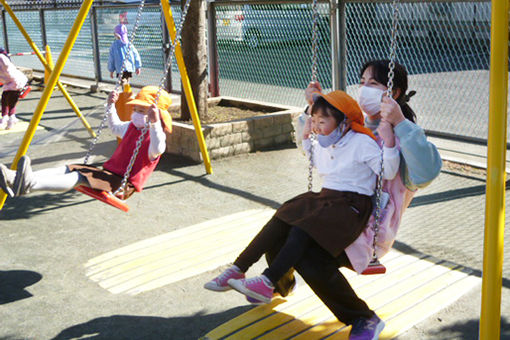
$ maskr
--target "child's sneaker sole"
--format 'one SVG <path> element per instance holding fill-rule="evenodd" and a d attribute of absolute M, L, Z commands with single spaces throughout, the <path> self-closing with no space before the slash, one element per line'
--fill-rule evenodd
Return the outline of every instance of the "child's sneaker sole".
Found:
<path fill-rule="evenodd" d="M 220 286 L 215 283 L 216 282 L 210 281 L 203 285 L 204 288 L 212 291 L 221 292 L 227 291 L 232 289 L 229 285 L 225 286 Z"/>

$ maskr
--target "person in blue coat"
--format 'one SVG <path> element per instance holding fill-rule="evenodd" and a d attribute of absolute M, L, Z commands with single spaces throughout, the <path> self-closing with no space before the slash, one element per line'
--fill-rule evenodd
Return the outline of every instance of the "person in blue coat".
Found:
<path fill-rule="evenodd" d="M 114 72 L 117 79 L 122 72 L 121 78 L 123 84 L 129 83 L 130 78 L 132 78 L 133 74 L 140 75 L 142 64 L 140 56 L 136 48 L 129 42 L 127 28 L 125 24 L 118 24 L 114 30 L 115 39 L 110 48 L 108 62 L 108 69 L 111 78 L 114 78 Z M 121 68 L 125 60 L 125 66 L 123 71 Z"/>

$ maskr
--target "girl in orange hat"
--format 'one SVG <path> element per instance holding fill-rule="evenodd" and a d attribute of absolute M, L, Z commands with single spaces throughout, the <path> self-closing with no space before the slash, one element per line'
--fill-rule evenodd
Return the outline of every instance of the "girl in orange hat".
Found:
<path fill-rule="evenodd" d="M 204 288 L 215 291 L 223 291 L 233 288 L 249 297 L 249 301 L 270 302 L 274 293 L 274 287 L 289 269 L 295 266 L 310 249 L 318 248 L 333 257 L 339 256 L 365 229 L 372 210 L 372 202 L 371 197 L 374 193 L 377 175 L 381 168 L 381 150 L 371 130 L 365 127 L 362 111 L 354 99 L 342 91 L 335 91 L 328 94 L 317 93 L 314 98 L 311 114 L 303 131 L 303 145 L 308 154 L 313 146 L 313 163 L 323 180 L 322 190 L 318 193 L 309 191 L 285 202 L 228 269 L 220 275 L 205 284 Z M 244 274 L 250 266 L 259 260 L 262 255 L 275 247 L 280 251 L 262 275 L 247 279 Z M 400 157 L 397 149 L 388 142 L 384 155 L 384 178 L 389 179 L 393 178 L 398 170 Z M 318 135 L 317 141 L 310 141 L 310 134 L 313 129 Z"/>
<path fill-rule="evenodd" d="M 166 149 L 166 132 L 171 133 L 171 119 L 167 110 L 171 103 L 171 99 L 167 91 L 161 90 L 157 107 L 154 103 L 158 92 L 158 86 L 147 86 L 142 88 L 135 98 L 126 103 L 134 107 L 130 122 L 121 122 L 116 112 L 114 103 L 118 100 L 118 92 L 109 93 L 107 108 L 109 107 L 108 123 L 113 134 L 123 139 L 107 162 L 100 168 L 91 165 L 75 164 L 32 172 L 29 156 L 24 155 L 20 158 L 16 171 L 10 170 L 4 165 L 0 163 L 0 186 L 10 197 L 19 196 L 38 191 L 47 191 L 62 192 L 70 190 L 79 185 L 84 185 L 101 191 L 114 192 L 119 188 L 143 129 L 148 126 L 149 130 L 142 139 L 141 146 L 132 166 L 123 198 L 126 199 L 136 191 L 141 192 L 144 185 L 160 160 L 160 156 Z"/>

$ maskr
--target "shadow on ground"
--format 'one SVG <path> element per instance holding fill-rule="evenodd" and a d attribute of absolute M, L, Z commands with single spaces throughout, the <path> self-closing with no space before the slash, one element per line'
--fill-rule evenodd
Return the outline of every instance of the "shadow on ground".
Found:
<path fill-rule="evenodd" d="M 479 333 L 479 319 L 473 319 L 463 322 L 459 322 L 452 325 L 447 326 L 443 327 L 436 331 L 431 333 L 431 335 L 436 335 L 437 339 L 441 339 L 446 340 L 450 339 L 477 340 Z M 510 339 L 510 323 L 503 317 L 501 320 L 501 324 L 500 328 L 501 330 L 500 339 Z"/>
<path fill-rule="evenodd" d="M 0 305 L 9 303 L 31 297 L 33 295 L 24 289 L 24 288 L 32 285 L 41 280 L 42 275 L 36 272 L 24 270 L 11 270 L 9 271 L 0 271 Z"/>
<path fill-rule="evenodd" d="M 169 318 L 148 316 L 116 315 L 94 319 L 82 324 L 75 325 L 60 332 L 53 340 L 80 339 L 102 339 L 106 340 L 129 339 L 162 339 L 195 340 L 202 336 L 221 324 L 245 312 L 251 308 L 250 306 L 237 307 L 220 313 L 207 315 L 201 314 L 185 317 L 173 317 Z"/>

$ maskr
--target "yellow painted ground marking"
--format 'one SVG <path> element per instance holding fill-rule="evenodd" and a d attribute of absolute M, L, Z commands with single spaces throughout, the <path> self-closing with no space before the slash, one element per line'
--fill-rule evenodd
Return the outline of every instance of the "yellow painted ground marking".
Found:
<path fill-rule="evenodd" d="M 99 256 L 90 260 L 85 264 L 87 276 L 104 288 L 115 294 L 119 293 L 136 294 L 193 276 L 231 262 L 261 228 L 271 217 L 275 211 L 271 209 L 255 209 L 234 214 L 205 222 L 135 243 Z"/>
<path fill-rule="evenodd" d="M 13 133 L 25 132 L 29 125 L 29 122 L 22 121 L 18 121 L 11 129 L 7 130 L 1 129 L 0 131 L 0 135 L 3 135 Z M 36 130 L 38 130 L 43 129 L 39 126 L 37 126 Z"/>
<path fill-rule="evenodd" d="M 469 275 L 469 271 L 456 265 L 425 256 L 417 257 L 393 251 L 383 261 L 389 271 L 383 275 L 364 276 L 352 275 L 352 271 L 342 269 L 357 292 L 385 321 L 387 325 L 381 336 L 382 339 L 390 339 L 404 332 L 420 321 L 452 303 L 480 283 L 480 278 Z M 285 299 L 279 299 L 276 305 L 263 306 L 257 307 L 216 328 L 207 334 L 203 339 L 249 339 L 254 338 L 267 340 L 276 339 L 312 340 L 325 338 L 332 339 L 348 339 L 350 328 L 339 322 L 317 297 L 307 289 L 307 294 L 300 293 L 301 287 L 296 294 Z"/>

